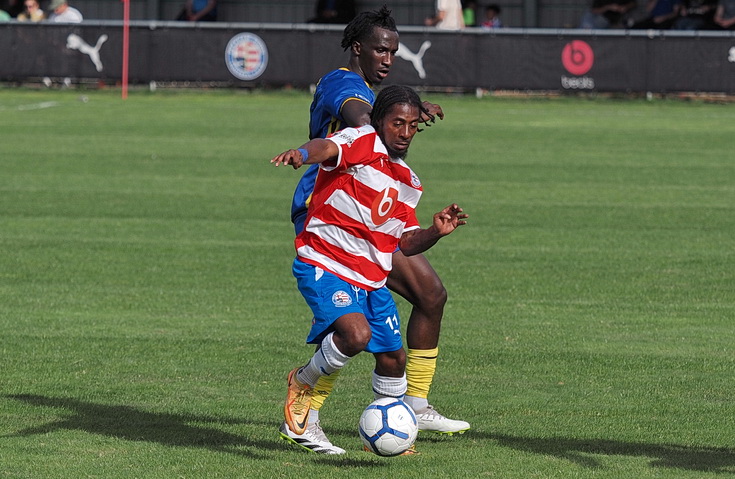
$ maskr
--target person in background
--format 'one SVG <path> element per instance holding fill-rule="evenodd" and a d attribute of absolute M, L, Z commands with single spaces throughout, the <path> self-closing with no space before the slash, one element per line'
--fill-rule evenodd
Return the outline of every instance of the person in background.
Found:
<path fill-rule="evenodd" d="M 649 0 L 646 6 L 647 17 L 633 24 L 631 28 L 636 29 L 670 29 L 673 24 L 678 17 L 682 6 L 681 0 Z"/>
<path fill-rule="evenodd" d="M 496 4 L 491 4 L 485 7 L 485 14 L 484 19 L 481 24 L 482 27 L 487 29 L 498 28 L 503 27 L 502 22 L 499 16 L 501 12 L 501 7 Z"/>
<path fill-rule="evenodd" d="M 80 11 L 75 8 L 70 6 L 67 2 L 67 0 L 52 0 L 52 1 L 48 8 L 54 13 L 51 13 L 48 20 L 54 23 L 81 23 L 83 20 L 83 16 Z"/>
<path fill-rule="evenodd" d="M 715 13 L 713 21 L 716 29 L 731 30 L 735 30 L 735 0 L 719 0 Z"/>
<path fill-rule="evenodd" d="M 218 0 L 187 0 L 185 5 L 182 11 L 177 18 L 177 20 L 182 21 L 198 22 L 199 21 L 217 21 L 217 14 Z"/>
<path fill-rule="evenodd" d="M 7 19 L 16 18 L 23 11 L 24 7 L 22 0 L 0 0 L 0 11 L 3 11 L 8 14 L 9 18 Z"/>
<path fill-rule="evenodd" d="M 477 25 L 477 17 L 476 13 L 477 9 L 477 2 L 473 0 L 463 0 L 463 17 L 464 23 L 466 27 L 472 27 Z"/>
<path fill-rule="evenodd" d="M 714 16 L 717 6 L 717 0 L 684 0 L 678 17 L 673 24 L 672 29 L 677 30 L 710 30 L 714 28 Z"/>
<path fill-rule="evenodd" d="M 39 5 L 38 0 L 25 0 L 24 4 L 26 9 L 18 15 L 17 20 L 22 21 L 38 22 L 45 19 L 45 14 Z"/>
<path fill-rule="evenodd" d="M 79 10 L 73 7 L 69 6 L 66 0 L 52 0 L 49 8 L 53 13 L 49 16 L 48 21 L 55 23 L 66 23 L 71 24 L 80 23 L 83 21 L 83 17 Z M 50 77 L 44 77 L 42 81 L 46 87 L 50 87 L 52 85 L 52 81 Z M 66 88 L 71 86 L 71 78 L 66 76 L 63 80 L 63 84 Z"/>
<path fill-rule="evenodd" d="M 316 16 L 308 21 L 310 23 L 346 24 L 356 16 L 356 8 L 354 0 L 318 0 L 316 7 Z"/>
<path fill-rule="evenodd" d="M 597 29 L 620 28 L 627 26 L 628 20 L 627 16 L 636 6 L 635 0 L 594 0 L 591 7 L 583 16 L 580 22 L 579 28 L 588 29 Z"/>
<path fill-rule="evenodd" d="M 460 0 L 436 0 L 436 11 L 435 15 L 426 19 L 425 26 L 434 26 L 438 29 L 445 30 L 459 30 L 465 28 L 462 6 Z"/>

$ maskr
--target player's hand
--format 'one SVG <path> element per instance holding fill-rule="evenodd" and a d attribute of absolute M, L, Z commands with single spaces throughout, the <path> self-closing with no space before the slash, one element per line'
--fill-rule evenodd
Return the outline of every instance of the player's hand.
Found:
<path fill-rule="evenodd" d="M 433 216 L 433 225 L 439 235 L 444 236 L 449 234 L 454 231 L 457 227 L 467 224 L 467 219 L 469 215 L 464 213 L 462 208 L 455 204 L 453 204 L 448 206 Z"/>
<path fill-rule="evenodd" d="M 303 156 L 301 152 L 296 149 L 290 149 L 278 155 L 269 161 L 277 167 L 281 165 L 291 165 L 295 169 L 297 169 L 303 165 Z"/>
<path fill-rule="evenodd" d="M 444 118 L 444 114 L 442 108 L 438 105 L 426 101 L 422 102 L 423 108 L 427 111 L 421 113 L 420 121 L 430 127 L 430 123 L 434 123 L 437 117 L 443 120 Z"/>

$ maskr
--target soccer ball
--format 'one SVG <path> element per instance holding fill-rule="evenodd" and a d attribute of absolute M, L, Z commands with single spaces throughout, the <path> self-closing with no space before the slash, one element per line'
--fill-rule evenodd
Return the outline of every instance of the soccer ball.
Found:
<path fill-rule="evenodd" d="M 412 446 L 418 434 L 418 426 L 416 417 L 412 409 L 401 400 L 393 398 L 381 398 L 371 403 L 363 412 L 359 421 L 359 433 L 362 440 L 367 449 L 381 456 L 393 456 L 401 454 Z"/>

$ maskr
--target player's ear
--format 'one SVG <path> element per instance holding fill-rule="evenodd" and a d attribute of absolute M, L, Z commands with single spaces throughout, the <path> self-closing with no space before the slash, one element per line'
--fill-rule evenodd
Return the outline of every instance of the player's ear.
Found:
<path fill-rule="evenodd" d="M 354 41 L 351 46 L 352 53 L 356 56 L 360 56 L 361 50 L 361 43 L 358 41 Z"/>

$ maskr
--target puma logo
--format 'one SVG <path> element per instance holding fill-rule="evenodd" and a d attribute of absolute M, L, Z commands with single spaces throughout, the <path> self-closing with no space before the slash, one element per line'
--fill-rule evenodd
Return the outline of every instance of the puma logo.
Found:
<path fill-rule="evenodd" d="M 403 44 L 399 42 L 399 48 L 396 54 L 396 56 L 412 63 L 420 78 L 422 79 L 426 78 L 426 72 L 423 65 L 423 57 L 425 53 L 431 46 L 431 42 L 427 40 L 422 43 L 417 53 L 414 53 Z"/>
<path fill-rule="evenodd" d="M 93 47 L 88 44 L 78 35 L 72 33 L 67 38 L 67 48 L 70 49 L 77 50 L 82 53 L 88 55 L 95 66 L 97 71 L 102 72 L 103 68 L 99 53 L 102 45 L 107 41 L 108 37 L 106 34 L 101 35 L 97 41 L 96 45 Z"/>

